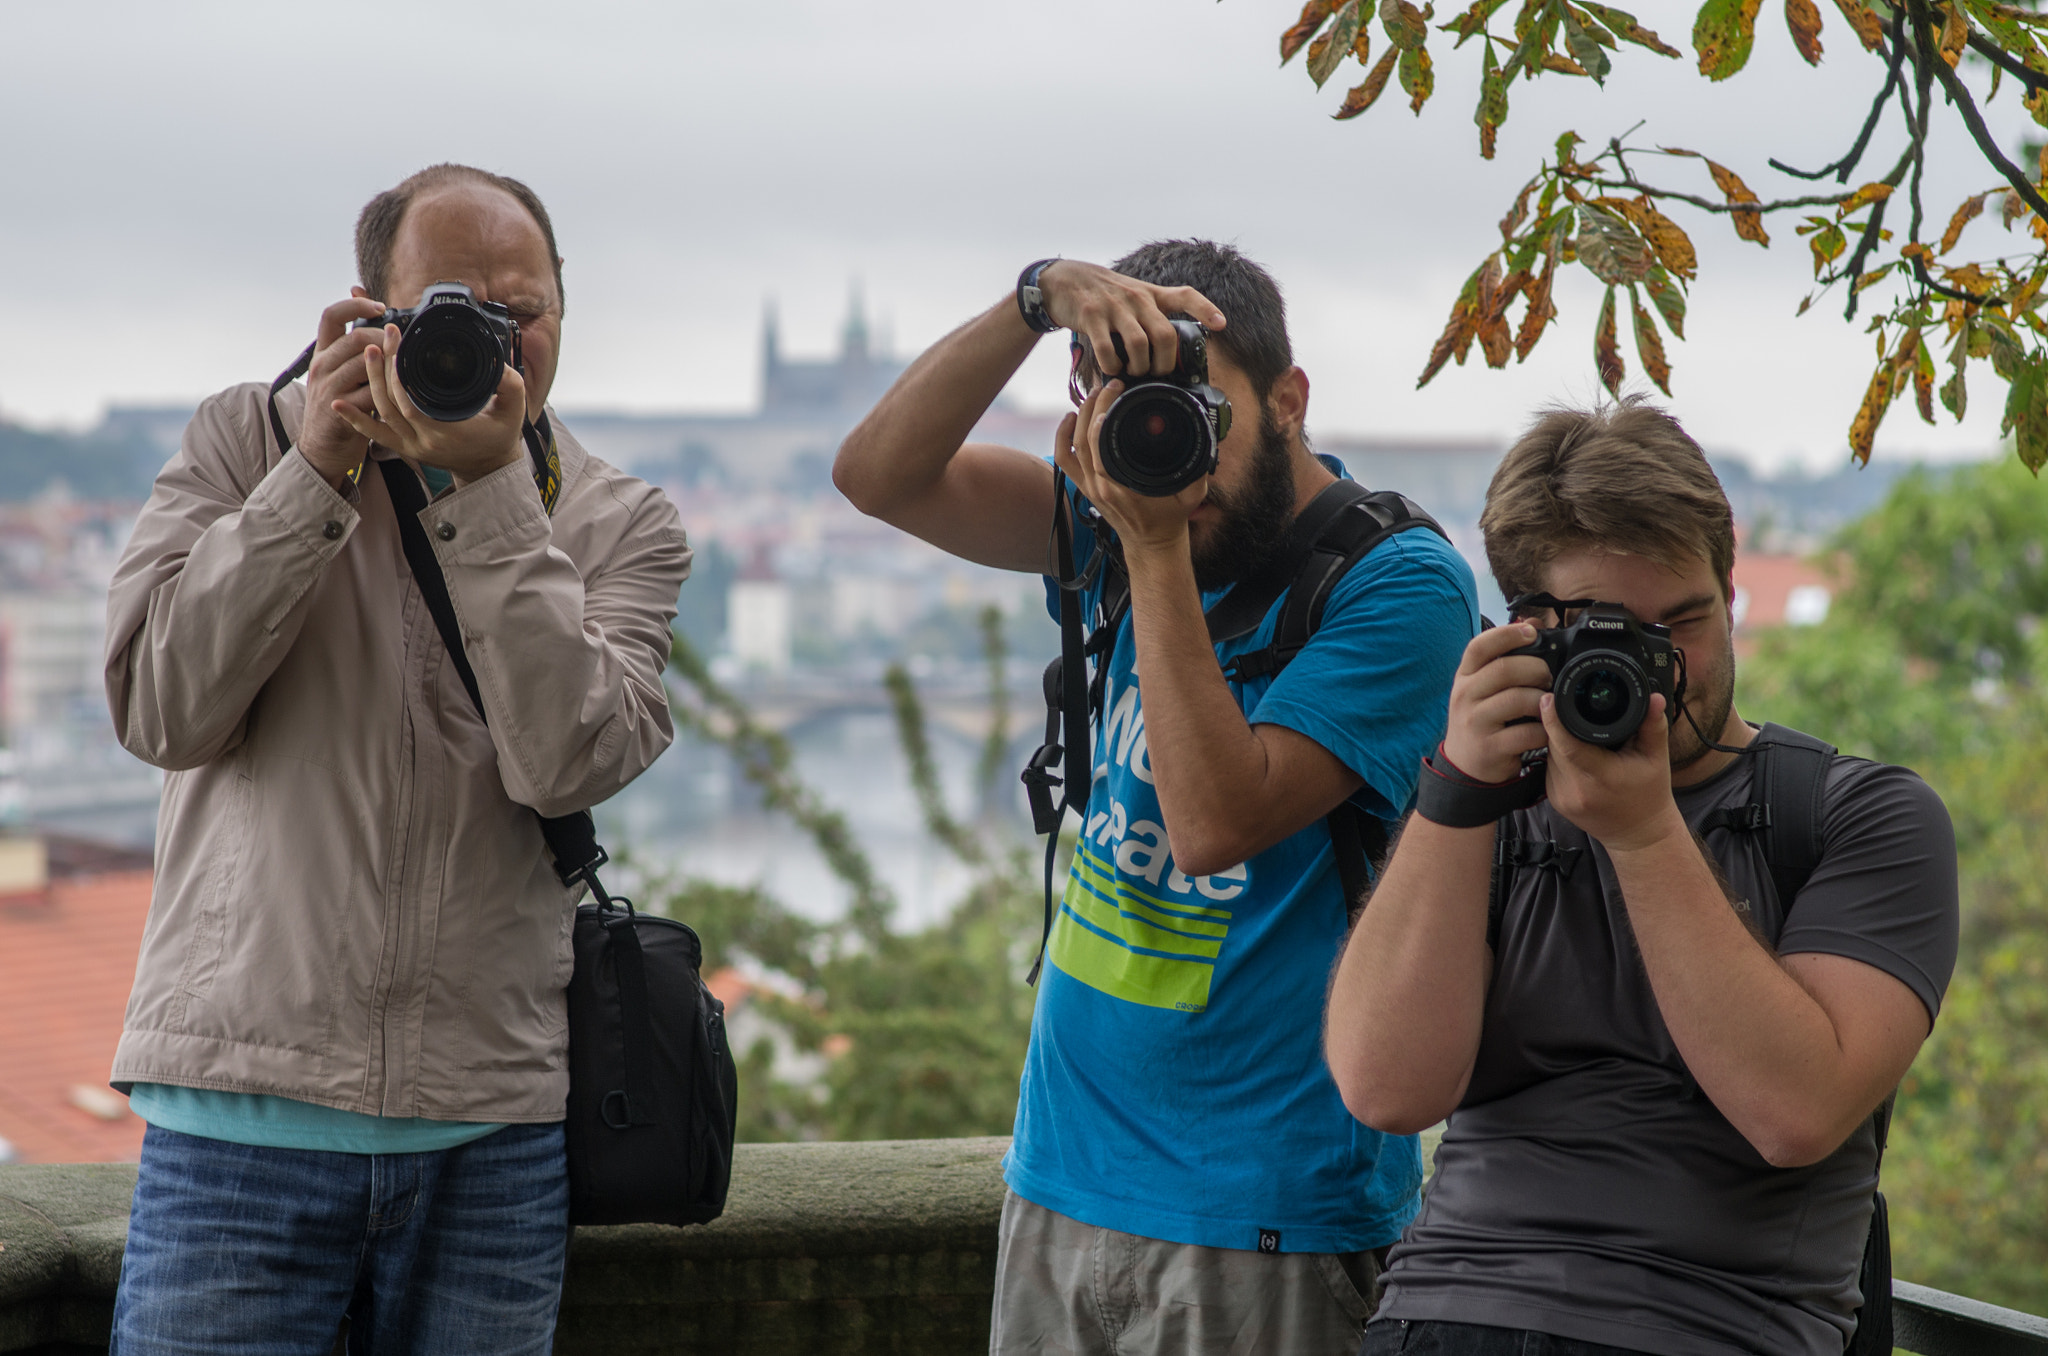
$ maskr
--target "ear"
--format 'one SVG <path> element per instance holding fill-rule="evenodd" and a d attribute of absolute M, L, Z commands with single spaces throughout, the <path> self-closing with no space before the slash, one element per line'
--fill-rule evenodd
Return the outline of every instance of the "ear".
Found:
<path fill-rule="evenodd" d="M 1305 373 L 1299 366 L 1293 366 L 1276 378 L 1268 394 L 1268 403 L 1275 422 L 1284 435 L 1291 440 L 1298 437 L 1304 427 L 1309 395 L 1309 382 Z"/>

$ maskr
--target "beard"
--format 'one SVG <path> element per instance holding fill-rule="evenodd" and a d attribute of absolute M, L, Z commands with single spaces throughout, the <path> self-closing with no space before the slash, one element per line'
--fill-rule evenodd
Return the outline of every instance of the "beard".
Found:
<path fill-rule="evenodd" d="M 1720 666 L 1699 673 L 1703 685 L 1695 692 L 1689 691 L 1684 706 L 1691 716 L 1681 715 L 1672 729 L 1669 747 L 1669 762 L 1674 771 L 1689 767 L 1711 752 L 1705 740 L 1720 740 L 1732 712 L 1735 681 L 1733 654 L 1730 648 Z"/>
<path fill-rule="evenodd" d="M 1289 443 L 1273 419 L 1270 409 L 1262 403 L 1257 441 L 1244 485 L 1234 492 L 1225 492 L 1212 483 L 1207 499 L 1221 514 L 1190 548 L 1197 587 L 1208 593 L 1253 575 L 1276 555 L 1294 515 L 1295 490 Z"/>

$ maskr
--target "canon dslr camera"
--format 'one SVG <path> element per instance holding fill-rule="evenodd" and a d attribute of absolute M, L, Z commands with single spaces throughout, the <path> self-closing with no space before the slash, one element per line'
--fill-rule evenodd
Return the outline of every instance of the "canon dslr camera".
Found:
<path fill-rule="evenodd" d="M 1507 652 L 1543 658 L 1550 668 L 1556 709 L 1568 732 L 1584 742 L 1609 747 L 1620 746 L 1635 734 L 1647 714 L 1650 695 L 1661 692 L 1665 696 L 1669 715 L 1674 698 L 1676 665 L 1668 626 L 1640 622 L 1619 604 L 1592 602 L 1567 627 L 1539 629 L 1533 644 Z"/>
<path fill-rule="evenodd" d="M 416 306 L 357 322 L 356 328 L 396 325 L 403 335 L 396 351 L 398 379 L 415 406 L 427 417 L 444 422 L 460 422 L 481 412 L 497 391 L 505 365 L 520 366 L 519 328 L 504 305 L 478 301 L 469 286 L 444 280 L 427 288 Z"/>
<path fill-rule="evenodd" d="M 1220 444 L 1230 429 L 1231 406 L 1222 392 L 1208 383 L 1205 333 L 1199 324 L 1188 320 L 1171 320 L 1177 339 L 1176 366 L 1170 375 L 1149 377 L 1127 385 L 1106 412 L 1098 449 L 1104 472 L 1120 483 L 1146 496 L 1170 497 L 1216 470 Z"/>

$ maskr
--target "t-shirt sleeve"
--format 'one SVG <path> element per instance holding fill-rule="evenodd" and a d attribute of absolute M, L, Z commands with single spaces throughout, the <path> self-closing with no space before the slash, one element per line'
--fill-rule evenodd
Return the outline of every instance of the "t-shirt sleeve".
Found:
<path fill-rule="evenodd" d="M 1427 530 L 1415 529 L 1388 539 L 1351 569 L 1333 591 L 1316 634 L 1250 710 L 1250 722 L 1288 727 L 1318 742 L 1365 780 L 1361 802 L 1385 818 L 1400 814 L 1411 799 L 1420 761 L 1442 737 L 1452 677 L 1477 624 L 1476 591 L 1469 565 L 1447 544 Z"/>
<path fill-rule="evenodd" d="M 1871 965 L 1908 985 L 1935 1017 L 1956 961 L 1959 925 L 1957 857 L 1952 824 L 1941 798 L 1911 769 L 1841 757 L 1833 764 L 1823 817 L 1822 857 L 1806 886 L 1789 905 L 1778 945 L 1781 954 L 1812 953 L 1839 955 Z"/>

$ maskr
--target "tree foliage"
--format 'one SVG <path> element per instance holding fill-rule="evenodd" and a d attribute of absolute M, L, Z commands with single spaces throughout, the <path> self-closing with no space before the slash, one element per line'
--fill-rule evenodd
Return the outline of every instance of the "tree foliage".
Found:
<path fill-rule="evenodd" d="M 1850 321 L 1874 288 L 1885 303 L 1868 323 L 1878 361 L 1847 432 L 1853 455 L 1866 462 L 1887 410 L 1910 389 L 1919 417 L 1934 424 L 1936 399 L 1958 422 L 1966 414 L 1970 365 L 1986 364 L 2007 390 L 2002 427 L 2031 471 L 2048 462 L 2048 323 L 2038 314 L 2048 273 L 2048 147 L 2016 164 L 1987 129 L 1970 79 L 1986 77 L 1986 103 L 2010 80 L 2034 121 L 2048 127 L 2048 20 L 2035 0 L 1833 0 L 1853 49 L 1882 81 L 1855 140 L 1835 163 L 1808 172 L 1771 160 L 1770 167 L 1796 180 L 1834 180 L 1834 188 L 1765 200 L 1733 168 L 1696 151 L 1611 138 L 1601 148 L 1565 131 L 1499 223 L 1501 242 L 1468 277 L 1418 379 L 1425 385 L 1451 360 L 1463 365 L 1476 341 L 1490 368 L 1527 358 L 1558 313 L 1552 299 L 1557 270 L 1578 263 L 1605 287 L 1593 339 L 1594 368 L 1616 394 L 1628 371 L 1620 340 L 1622 293 L 1635 352 L 1645 374 L 1668 395 L 1671 369 L 1663 334 L 1682 340 L 1687 291 L 1696 277 L 1694 246 L 1664 206 L 1677 205 L 1723 217 L 1739 239 L 1769 247 L 1768 217 L 1790 212 L 1810 249 L 1817 286 L 1798 306 L 1802 314 L 1822 295 L 1839 287 Z M 1602 84 L 1621 58 L 1683 60 L 1682 52 L 1624 10 L 1586 0 L 1517 0 L 1507 26 L 1508 0 L 1475 0 L 1458 17 L 1437 26 L 1454 52 L 1476 43 L 1481 85 L 1474 113 L 1481 157 L 1493 158 L 1516 78 L 1587 78 Z M 1320 89 L 1349 57 L 1365 72 L 1332 116 L 1353 119 L 1374 105 L 1395 78 L 1418 114 L 1435 89 L 1430 39 L 1434 6 L 1386 0 L 1310 0 L 1279 41 L 1283 65 L 1306 46 L 1308 72 Z M 1945 215 L 1930 214 L 1921 194 L 1929 134 L 1937 108 L 1959 117 L 1984 161 L 1984 184 Z M 1754 47 L 1762 0 L 1704 0 L 1689 35 L 1700 75 L 1721 82 L 1744 68 Z M 1822 12 L 1814 0 L 1784 0 L 1786 33 L 1805 62 L 1818 66 L 1824 49 Z M 2007 232 L 2024 223 L 2019 249 L 1965 259 L 1954 252 L 1992 205 Z M 1884 173 L 1853 184 L 1876 129 L 1889 117 L 1901 124 L 1906 149 Z M 1388 44 L 1374 61 L 1374 21 Z M 1688 172 L 1697 187 L 1681 187 L 1668 176 Z"/>
<path fill-rule="evenodd" d="M 2048 508 L 2028 474 L 2010 462 L 1903 478 L 1882 506 L 1837 535 L 1828 558 L 1842 587 L 1823 625 L 1772 632 L 1741 671 L 1743 712 L 1820 733 L 1848 752 L 1912 766 L 1944 797 L 1956 828 L 1962 880 L 1963 946 L 1940 1019 L 1902 1088 L 1882 1178 L 1892 1207 L 1895 1273 L 1906 1279 L 2035 1312 L 2048 1312 L 2048 850 L 2043 845 L 2048 812 L 2048 636 L 2040 625 L 2048 600 L 2040 543 L 2048 537 Z"/>
<path fill-rule="evenodd" d="M 850 901 L 836 922 L 815 922 L 763 890 L 682 877 L 650 882 L 659 912 L 691 922 L 704 940 L 706 973 L 734 964 L 766 979 L 748 998 L 781 1039 L 758 1041 L 741 1050 L 740 1138 L 747 1140 L 907 1138 L 1007 1133 L 1011 1127 L 1031 1017 L 1033 993 L 1021 984 L 1037 934 L 1040 888 L 1024 848 L 993 814 L 991 790 L 1002 770 L 1009 732 L 1001 613 L 990 607 L 980 619 L 989 668 L 992 725 L 979 762 L 976 812 L 963 819 L 948 806 L 939 781 L 915 684 L 900 664 L 886 675 L 902 751 L 928 834 L 972 872 L 967 891 L 944 918 L 926 929 L 905 932 L 894 927 L 895 901 L 843 818 L 798 779 L 787 742 L 757 724 L 740 698 L 717 682 L 684 636 L 675 639 L 673 706 L 680 726 L 729 752 L 772 810 L 784 814 L 817 848 Z M 807 1073 L 784 1077 L 790 1063 Z"/>

